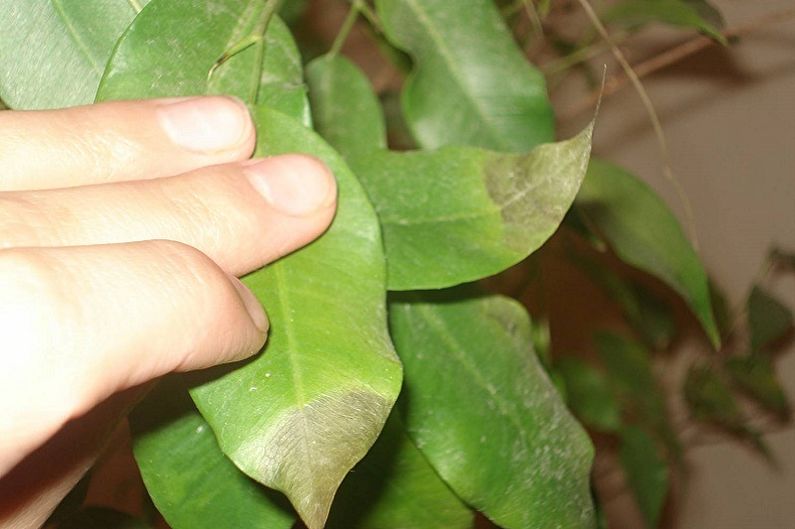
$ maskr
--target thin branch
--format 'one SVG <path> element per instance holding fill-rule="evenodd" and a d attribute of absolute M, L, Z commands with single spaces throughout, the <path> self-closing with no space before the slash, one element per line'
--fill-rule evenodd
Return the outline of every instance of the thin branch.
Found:
<path fill-rule="evenodd" d="M 698 252 L 698 241 L 692 208 L 689 200 L 681 184 L 675 176 L 671 168 L 669 151 L 666 138 L 658 115 L 651 100 L 640 79 L 618 46 L 612 41 L 611 37 L 588 0 L 578 0 L 594 27 L 605 41 L 609 44 L 614 56 L 624 70 L 625 74 L 635 87 L 638 94 L 647 112 L 656 135 L 663 160 L 663 173 L 676 192 L 685 210 L 686 222 L 691 232 L 691 240 L 694 247 Z"/>
<path fill-rule="evenodd" d="M 334 40 L 328 53 L 329 56 L 337 56 L 348 37 L 360 13 L 364 4 L 363 0 L 353 0 L 350 8 Z"/>
<path fill-rule="evenodd" d="M 699 36 L 674 47 L 637 64 L 633 68 L 637 76 L 641 78 L 677 63 L 717 43 L 714 39 L 704 36 Z M 627 74 L 617 74 L 608 80 L 603 92 L 595 90 L 584 99 L 568 109 L 561 119 L 570 120 L 585 111 L 591 109 L 600 96 L 605 97 L 612 95 L 625 87 L 631 80 Z M 745 24 L 724 30 L 720 33 L 728 39 L 734 38 L 746 35 L 764 27 L 787 21 L 795 16 L 795 7 L 772 12 L 755 19 Z"/>

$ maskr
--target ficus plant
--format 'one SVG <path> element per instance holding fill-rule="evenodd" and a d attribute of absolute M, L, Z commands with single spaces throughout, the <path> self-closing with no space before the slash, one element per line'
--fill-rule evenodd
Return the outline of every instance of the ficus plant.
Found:
<path fill-rule="evenodd" d="M 668 349 L 676 333 L 671 306 L 620 266 L 650 276 L 684 302 L 710 350 L 731 341 L 734 328 L 721 326 L 714 288 L 679 222 L 647 185 L 620 167 L 591 157 L 592 122 L 572 138 L 558 139 L 545 77 L 523 48 L 557 7 L 550 1 L 354 0 L 334 42 L 318 55 L 316 38 L 297 43 L 293 33 L 308 2 L 296 0 L 4 0 L 0 14 L 0 99 L 14 109 L 52 108 L 118 99 L 215 94 L 235 95 L 248 105 L 257 127 L 257 156 L 304 152 L 325 161 L 338 181 L 339 205 L 332 227 L 315 243 L 243 279 L 265 306 L 272 325 L 267 345 L 254 359 L 221 369 L 163 380 L 130 415 L 135 458 L 154 507 L 173 529 L 330 527 L 352 529 L 467 529 L 478 523 L 513 529 L 590 528 L 598 523 L 591 473 L 594 448 L 587 431 L 617 438 L 623 471 L 649 525 L 656 525 L 669 485 L 669 472 L 681 463 L 681 441 L 668 420 L 665 400 L 652 368 L 653 352 Z M 777 383 L 768 352 L 792 326 L 791 312 L 758 286 L 749 297 L 749 346 L 692 366 L 683 390 L 694 419 L 716 425 L 765 449 L 737 402 L 740 392 L 781 418 L 790 408 Z M 580 267 L 619 306 L 628 331 L 596 334 L 597 363 L 554 350 L 543 308 L 522 295 L 544 281 L 533 269 L 556 253 Z M 626 0 L 602 12 L 602 19 L 627 34 L 652 21 L 695 29 L 724 43 L 719 13 L 706 2 L 690 0 Z M 352 25 L 365 25 L 386 62 L 401 75 L 399 112 L 342 49 Z M 109 512 L 61 509 L 51 521 L 59 527 L 145 527 L 147 523 Z M 576 45 L 547 36 L 569 68 L 580 67 L 574 58 L 599 38 L 592 32 Z M 793 258 L 779 250 L 770 257 L 783 270 Z"/>

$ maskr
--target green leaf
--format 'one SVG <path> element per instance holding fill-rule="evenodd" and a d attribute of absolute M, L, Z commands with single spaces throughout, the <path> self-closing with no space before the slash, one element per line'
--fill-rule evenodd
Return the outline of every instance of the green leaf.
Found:
<path fill-rule="evenodd" d="M 318 137 L 290 118 L 262 106 L 253 113 L 258 127 L 258 156 L 297 152 L 312 154 L 326 163 L 337 177 L 340 199 L 334 224 L 324 236 L 309 247 L 243 279 L 267 308 L 272 329 L 265 353 L 252 362 L 191 392 L 198 406 L 218 436 L 221 447 L 243 471 L 262 482 L 286 493 L 310 529 L 322 527 L 337 487 L 351 467 L 362 458 L 377 437 L 400 389 L 401 369 L 386 330 L 384 259 L 377 220 L 360 186 L 339 156 Z"/>
<path fill-rule="evenodd" d="M 449 147 L 436 151 L 392 152 L 384 150 L 385 134 L 381 111 L 368 80 L 353 64 L 339 57 L 324 57 L 309 64 L 308 76 L 315 120 L 321 134 L 344 154 L 376 207 L 383 232 L 388 264 L 388 287 L 392 290 L 410 290 L 448 287 L 495 274 L 522 260 L 542 245 L 557 228 L 573 200 L 587 168 L 593 123 L 572 140 L 538 146 L 528 154 L 503 154 L 470 147 Z"/>
<path fill-rule="evenodd" d="M 622 407 L 626 408 L 635 419 L 648 425 L 657 424 L 664 418 L 665 412 L 664 401 L 653 373 L 650 354 L 641 344 L 617 334 L 606 332 L 601 332 L 596 335 L 596 343 L 597 351 L 607 371 L 607 377 L 622 402 Z"/>
<path fill-rule="evenodd" d="M 466 298 L 456 291 L 401 294 L 390 302 L 390 321 L 394 339 L 406 371 L 404 413 L 409 435 L 442 478 L 463 500 L 506 529 L 564 527 L 593 527 L 593 512 L 589 486 L 589 471 L 592 458 L 592 447 L 587 436 L 568 411 L 532 351 L 529 318 L 522 306 L 510 299 L 498 296 Z"/>
<path fill-rule="evenodd" d="M 645 345 L 655 350 L 664 350 L 669 347 L 676 335 L 676 328 L 672 311 L 669 306 L 653 294 L 650 290 L 622 277 L 607 265 L 586 255 L 572 253 L 571 257 L 573 262 L 605 292 L 620 308 L 624 316 L 632 328 L 640 337 Z"/>
<path fill-rule="evenodd" d="M 727 45 L 727 40 L 720 32 L 720 26 L 715 24 L 716 20 L 721 20 L 720 15 L 714 8 L 703 0 L 627 0 L 611 7 L 601 16 L 605 22 L 616 23 L 616 22 L 632 26 L 638 26 L 653 22 L 659 22 L 675 26 L 695 29 L 709 36 L 722 44 Z"/>
<path fill-rule="evenodd" d="M 134 454 L 148 492 L 158 509 L 172 529 L 216 529 L 220 527 L 237 527 L 251 529 L 289 529 L 295 521 L 294 514 L 280 506 L 273 493 L 241 473 L 221 451 L 211 429 L 195 408 L 185 388 L 175 381 L 161 383 L 136 409 L 129 419 L 134 437 Z"/>
<path fill-rule="evenodd" d="M 492 0 L 468 0 L 465 7 L 448 0 L 376 0 L 376 7 L 389 39 L 398 47 L 409 53 L 415 61 L 415 68 L 405 84 L 403 95 L 403 107 L 407 122 L 421 147 L 432 148 L 454 144 L 473 145 L 497 150 L 526 151 L 538 144 L 553 140 L 554 121 L 542 74 L 530 65 L 514 41 Z"/>
<path fill-rule="evenodd" d="M 229 50 L 251 35 L 256 35 L 257 24 L 261 24 L 265 3 L 261 0 L 215 0 L 209 3 L 204 0 L 153 0 L 137 18 L 120 41 L 106 69 L 98 94 L 98 100 L 122 99 L 132 97 L 166 97 L 208 94 L 226 94 L 236 96 L 251 104 L 265 104 L 292 116 L 298 116 L 308 125 L 311 121 L 306 90 L 302 80 L 302 69 L 300 55 L 289 31 L 277 16 L 271 20 L 263 41 L 264 55 L 261 66 L 257 65 L 259 43 L 255 43 L 232 56 L 215 69 L 216 62 Z"/>
<path fill-rule="evenodd" d="M 316 131 L 337 150 L 349 159 L 372 151 L 386 149 L 386 128 L 379 101 L 373 91 L 369 81 L 359 68 L 341 55 L 325 55 L 308 63 L 306 70 L 306 75 L 315 127 Z"/>
<path fill-rule="evenodd" d="M 631 265 L 659 278 L 680 295 L 695 314 L 713 345 L 718 348 L 720 339 L 711 304 L 706 272 L 678 222 L 660 198 L 644 183 L 631 174 L 616 166 L 600 160 L 591 160 L 588 172 L 575 202 L 579 213 L 608 242 L 619 258 Z"/>
<path fill-rule="evenodd" d="M 753 354 L 748 356 L 738 357 L 729 357 L 724 364 L 734 384 L 742 390 L 752 399 L 763 407 L 783 418 L 789 417 L 791 410 L 788 399 L 782 387 L 777 379 L 771 359 L 767 355 Z"/>
<path fill-rule="evenodd" d="M 149 525 L 142 521 L 137 519 L 130 515 L 122 512 L 111 509 L 99 507 L 91 507 L 85 509 L 70 517 L 59 525 L 57 529 L 151 529 Z"/>
<path fill-rule="evenodd" d="M 653 528 L 658 526 L 662 509 L 664 505 L 669 486 L 669 474 L 666 462 L 654 439 L 642 430 L 628 425 L 620 432 L 620 440 L 619 457 L 632 492 L 647 523 L 648 527 Z"/>
<path fill-rule="evenodd" d="M 406 434 L 398 416 L 394 411 L 387 422 L 381 435 L 367 455 L 352 471 L 343 483 L 331 511 L 327 529 L 471 529 L 473 522 L 473 513 L 450 490 L 434 471 Z"/>
<path fill-rule="evenodd" d="M 694 364 L 690 368 L 686 377 L 684 387 L 684 396 L 692 417 L 698 420 L 712 423 L 743 439 L 749 441 L 754 448 L 768 460 L 772 460 L 772 455 L 760 434 L 746 423 L 746 419 L 740 408 L 739 404 L 729 386 L 719 373 L 709 366 L 705 365 Z"/>
<path fill-rule="evenodd" d="M 759 286 L 755 285 L 752 290 L 747 303 L 748 320 L 750 332 L 751 352 L 757 352 L 767 349 L 776 342 L 781 339 L 793 328 L 793 315 L 790 309 L 776 299 Z"/>
<path fill-rule="evenodd" d="M 574 414 L 585 424 L 599 431 L 611 432 L 617 431 L 621 424 L 620 410 L 605 374 L 577 358 L 566 356 L 557 360 L 555 364 L 555 370 L 564 378 L 567 403 Z"/>
<path fill-rule="evenodd" d="M 573 200 L 588 165 L 592 125 L 570 140 L 538 146 L 528 154 L 503 154 L 470 147 L 448 147 L 435 151 L 419 151 L 403 153 L 381 151 L 351 159 L 352 167 L 367 191 L 377 210 L 382 227 L 387 254 L 389 290 L 406 290 L 443 288 L 493 275 L 522 260 L 542 245 L 556 230 Z"/>
<path fill-rule="evenodd" d="M 654 433 L 659 440 L 664 443 L 672 457 L 680 457 L 681 447 L 668 419 L 664 396 L 654 376 L 650 353 L 639 343 L 617 334 L 606 332 L 599 332 L 595 337 L 598 354 L 607 371 L 607 378 L 613 389 L 627 422 L 637 424 Z"/>
<path fill-rule="evenodd" d="M 26 0 L 22 2 L 4 1 L 0 10 L 0 80 L 0 96 L 9 107 L 19 109 L 40 109 L 65 107 L 93 102 L 102 72 L 117 40 L 148 0 Z"/>

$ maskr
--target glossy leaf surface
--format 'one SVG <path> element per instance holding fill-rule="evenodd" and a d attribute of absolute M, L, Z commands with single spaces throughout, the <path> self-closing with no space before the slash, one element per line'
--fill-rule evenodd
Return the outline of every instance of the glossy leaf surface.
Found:
<path fill-rule="evenodd" d="M 369 152 L 386 149 L 386 128 L 380 104 L 368 80 L 360 69 L 345 57 L 326 55 L 314 60 L 307 65 L 306 72 L 315 129 L 319 134 L 350 161 L 352 157 L 365 155 Z"/>
<path fill-rule="evenodd" d="M 606 22 L 619 22 L 630 25 L 641 25 L 652 22 L 659 22 L 672 25 L 696 29 L 725 45 L 727 41 L 720 31 L 719 25 L 714 24 L 720 20 L 720 14 L 713 7 L 702 0 L 626 0 L 613 6 L 604 13 L 603 17 Z"/>
<path fill-rule="evenodd" d="M 409 434 L 439 474 L 460 497 L 501 526 L 510 529 L 522 528 L 593 527 L 593 518 L 589 488 L 589 474 L 593 449 L 587 436 L 568 411 L 532 352 L 529 317 L 521 305 L 506 298 L 495 296 L 476 298 L 459 297 L 460 291 L 447 291 L 439 293 L 417 293 L 397 295 L 390 304 L 390 320 L 394 339 L 406 371 L 405 401 L 402 409 Z"/>
<path fill-rule="evenodd" d="M 438 150 L 401 153 L 382 151 L 351 159 L 352 167 L 362 182 L 378 213 L 383 231 L 388 263 L 388 287 L 392 290 L 410 290 L 448 287 L 495 274 L 522 260 L 541 246 L 558 227 L 575 197 L 588 164 L 592 128 L 590 127 L 568 141 L 538 146 L 528 154 L 503 154 L 470 147 L 449 147 Z"/>
<path fill-rule="evenodd" d="M 153 0 L 137 18 L 119 43 L 103 77 L 98 96 L 101 100 L 130 98 L 132 93 L 138 97 L 166 97 L 209 94 L 226 94 L 236 96 L 250 104 L 265 104 L 291 115 L 299 115 L 307 125 L 311 122 L 302 72 L 300 55 L 289 31 L 281 20 L 274 16 L 270 22 L 263 41 L 252 45 L 235 54 L 215 69 L 216 63 L 225 53 L 247 37 L 254 35 L 262 22 L 264 3 L 260 0 Z M 258 65 L 258 48 L 263 44 L 264 48 L 263 61 Z"/>
<path fill-rule="evenodd" d="M 720 340 L 712 309 L 706 273 L 698 257 L 677 220 L 658 196 L 644 183 L 631 174 L 616 166 L 600 160 L 592 160 L 575 203 L 579 213 L 604 238 L 623 261 L 661 279 L 684 299 L 698 319 L 712 343 L 717 346 Z"/>
<path fill-rule="evenodd" d="M 406 434 L 396 409 L 387 422 L 381 435 L 367 455 L 352 471 L 343 483 L 333 505 L 327 529 L 471 529 L 473 522 L 473 512 L 458 499 L 436 473 Z"/>
<path fill-rule="evenodd" d="M 748 321 L 750 333 L 751 348 L 753 352 L 764 350 L 782 338 L 793 328 L 793 315 L 791 310 L 759 286 L 754 286 L 747 302 Z"/>
<path fill-rule="evenodd" d="M 148 0 L 1 0 L 0 5 L 0 76 L 0 97 L 9 107 L 19 109 L 40 109 L 65 107 L 93 102 L 101 76 L 117 40 Z"/>
<path fill-rule="evenodd" d="M 210 427 L 197 411 L 186 390 L 180 383 L 161 383 L 129 417 L 134 439 L 134 454 L 149 495 L 172 529 L 216 529 L 220 527 L 237 527 L 253 529 L 289 529 L 295 521 L 294 512 L 279 505 L 275 494 L 240 472 L 221 451 Z"/>
<path fill-rule="evenodd" d="M 403 89 L 403 114 L 422 148 L 434 148 L 453 144 L 478 146 L 497 150 L 526 151 L 538 144 L 553 141 L 553 113 L 547 97 L 543 76 L 527 62 L 491 0 L 467 0 L 465 9 L 461 4 L 447 0 L 376 0 L 376 8 L 390 40 L 413 57 L 415 66 Z"/>
<path fill-rule="evenodd" d="M 589 365 L 582 360 L 574 357 L 567 356 L 559 359 L 555 364 L 555 371 L 560 374 L 565 382 L 566 396 L 567 403 L 573 412 L 584 424 L 601 431 L 617 431 L 621 423 L 620 409 L 604 373 Z"/>
<path fill-rule="evenodd" d="M 620 438 L 619 457 L 631 490 L 646 521 L 649 528 L 657 527 L 667 494 L 669 483 L 669 476 L 667 464 L 655 441 L 649 434 L 638 428 L 628 426 L 621 431 Z"/>

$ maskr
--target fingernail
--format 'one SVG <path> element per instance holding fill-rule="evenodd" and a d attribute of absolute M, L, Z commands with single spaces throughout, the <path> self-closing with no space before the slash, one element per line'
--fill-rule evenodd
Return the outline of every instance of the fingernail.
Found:
<path fill-rule="evenodd" d="M 275 157 L 250 161 L 244 165 L 244 171 L 253 186 L 273 208 L 285 214 L 295 216 L 304 216 L 329 206 L 336 200 L 336 186 L 333 176 L 323 163 L 312 157 L 300 155 L 284 155 Z"/>
<path fill-rule="evenodd" d="M 268 331 L 269 327 L 269 323 L 263 307 L 253 294 L 240 280 L 233 276 L 230 276 L 231 280 L 246 308 L 250 316 L 252 321 L 258 329 L 264 333 Z"/>
<path fill-rule="evenodd" d="M 171 140 L 178 145 L 189 150 L 201 152 L 222 151 L 239 145 L 250 135 L 252 126 L 248 111 L 244 104 L 235 98 L 220 96 L 198 97 L 162 105 L 157 110 L 158 116 L 161 126 Z"/>

